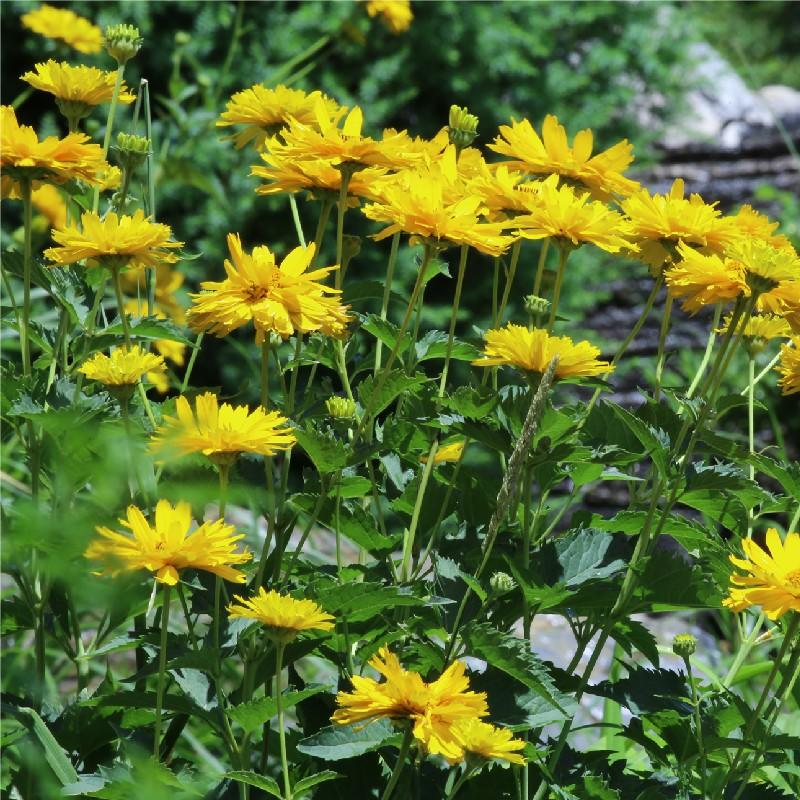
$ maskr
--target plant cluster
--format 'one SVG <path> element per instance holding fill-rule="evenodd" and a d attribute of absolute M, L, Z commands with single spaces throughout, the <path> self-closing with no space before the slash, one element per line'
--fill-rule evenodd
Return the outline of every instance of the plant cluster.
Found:
<path fill-rule="evenodd" d="M 26 16 L 25 27 L 87 53 L 102 47 L 117 66 L 112 72 L 49 59 L 22 76 L 33 88 L 53 95 L 70 132 L 42 137 L 9 105 L 2 108 L 2 195 L 23 212 L 20 236 L 3 254 L 4 339 L 18 356 L 3 366 L 5 572 L 11 580 L 2 606 L 6 646 L 3 789 L 10 797 L 170 795 L 192 797 L 469 797 L 753 800 L 797 793 L 799 743 L 785 709 L 796 704 L 800 657 L 800 465 L 756 445 L 754 414 L 759 383 L 772 380 L 786 397 L 800 393 L 800 256 L 776 223 L 748 206 L 727 215 L 676 180 L 668 194 L 653 194 L 626 175 L 634 154 L 627 139 L 600 150 L 588 128 L 570 137 L 555 115 L 503 124 L 485 151 L 475 146 L 480 120 L 466 108 L 451 106 L 448 124 L 430 139 L 392 128 L 371 135 L 363 109 L 285 84 L 246 87 L 229 97 L 215 122 L 254 179 L 255 194 L 285 198 L 298 243 L 283 254 L 266 231 L 254 243 L 229 230 L 225 263 L 204 263 L 204 282 L 184 295 L 182 263 L 201 259 L 156 216 L 155 151 L 148 92 L 125 87 L 126 66 L 146 44 L 135 27 L 121 23 L 101 31 L 74 13 L 44 5 Z M 639 318 L 611 357 L 571 333 L 561 294 L 574 252 L 587 247 L 630 261 L 652 284 Z M 662 315 L 653 381 L 635 409 L 602 398 L 647 318 Z M 703 360 L 688 386 L 665 386 L 666 341 L 673 315 L 713 309 Z M 698 660 L 694 635 L 659 643 L 641 614 L 703 610 L 731 651 L 724 663 Z M 191 379 L 207 354 L 248 360 L 259 392 L 255 407 Z M 537 656 L 537 627 L 544 616 L 562 618 L 574 638 L 574 651 L 558 666 Z M 430 282 L 448 278 L 453 286 L 446 330 L 425 329 L 422 314 Z M 589 512 L 581 501 L 605 480 L 621 484 L 627 507 L 613 515 Z M 415 22 L 409 3 L 369 1 L 364 9 L 399 35 Z M 483 272 L 490 327 L 473 330 L 463 289 Z M 347 274 L 364 250 L 381 252 L 386 273 L 364 282 Z M 582 702 L 596 696 L 606 703 L 603 722 L 574 725 Z M 736 396 L 720 391 L 739 351 L 749 364 Z M 85 119 L 108 103 L 102 145 L 81 130 Z M 298 194 L 317 212 L 313 238 L 302 222 Z M 131 106 L 130 132 L 114 134 L 120 103 Z M 596 680 L 605 645 L 614 644 L 609 678 Z M 508 319 L 511 294 L 524 298 L 525 318 Z M 372 229 L 368 240 L 348 232 L 357 217 Z M 134 177 L 146 174 L 146 197 L 133 195 Z M 397 273 L 412 265 L 410 293 Z M 678 656 L 677 670 L 662 665 L 666 652 Z M 720 422 L 743 418 L 733 433 Z"/>

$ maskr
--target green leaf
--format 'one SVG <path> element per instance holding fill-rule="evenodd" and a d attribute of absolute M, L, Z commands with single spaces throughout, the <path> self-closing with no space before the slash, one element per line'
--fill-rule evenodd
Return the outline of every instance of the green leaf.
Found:
<path fill-rule="evenodd" d="M 442 400 L 442 406 L 456 412 L 466 418 L 474 420 L 485 419 L 494 409 L 499 401 L 498 394 L 488 386 L 471 387 L 461 386 L 453 394 L 445 396 Z"/>
<path fill-rule="evenodd" d="M 615 404 L 608 404 L 612 411 L 616 416 L 634 435 L 644 448 L 646 454 L 650 457 L 660 473 L 665 476 L 668 472 L 669 438 L 664 431 L 654 428 L 630 412 Z"/>
<path fill-rule="evenodd" d="M 370 493 L 372 486 L 372 482 L 367 478 L 363 476 L 353 475 L 347 475 L 342 477 L 338 484 L 333 487 L 329 490 L 329 496 L 334 497 L 338 494 L 341 499 L 361 498 Z"/>
<path fill-rule="evenodd" d="M 320 474 L 326 474 L 343 470 L 347 464 L 348 452 L 344 443 L 332 434 L 327 434 L 308 428 L 295 428 L 293 432 L 298 442 L 310 459 Z"/>
<path fill-rule="evenodd" d="M 315 786 L 325 782 L 337 779 L 344 776 L 330 770 L 327 770 L 308 776 L 298 781 L 292 788 L 292 796 L 296 797 L 306 792 Z"/>
<path fill-rule="evenodd" d="M 258 788 L 277 798 L 283 798 L 283 793 L 275 779 L 252 771 L 240 770 L 226 772 L 223 777 Z"/>
<path fill-rule="evenodd" d="M 394 348 L 399 332 L 399 328 L 387 320 L 382 319 L 377 315 L 373 314 L 369 314 L 362 317 L 361 327 L 376 338 L 382 342 L 384 346 L 390 349 Z M 400 343 L 397 352 L 397 356 L 401 355 L 406 351 L 411 340 L 409 336 L 405 336 Z"/>
<path fill-rule="evenodd" d="M 44 750 L 45 759 L 62 785 L 66 786 L 77 782 L 79 777 L 63 748 L 59 744 L 37 712 L 30 708 L 17 707 L 10 710 L 36 737 Z"/>
<path fill-rule="evenodd" d="M 374 377 L 370 375 L 358 385 L 358 394 L 362 405 L 370 415 L 376 416 L 388 407 L 400 394 L 413 393 L 429 380 L 423 373 L 417 373 L 413 376 L 408 376 L 403 370 L 395 369 L 385 375 L 381 373 Z"/>
<path fill-rule="evenodd" d="M 425 334 L 415 345 L 416 360 L 419 362 L 431 359 L 446 358 L 448 335 L 441 331 L 433 330 Z M 471 361 L 480 357 L 481 350 L 469 343 L 454 339 L 451 354 L 451 360 L 460 360 Z"/>
<path fill-rule="evenodd" d="M 248 733 L 256 729 L 274 717 L 277 713 L 277 705 L 275 697 L 262 697 L 230 708 L 228 712 L 230 718 L 236 722 Z M 283 696 L 283 709 L 291 708 L 307 698 L 327 690 L 325 685 L 313 684 L 301 690 L 293 691 L 284 691 Z"/>
<path fill-rule="evenodd" d="M 606 578 L 622 570 L 626 566 L 622 560 L 616 560 L 606 565 L 601 566 L 612 540 L 610 535 L 601 531 L 581 528 L 576 535 L 558 540 L 555 544 L 559 562 L 563 569 L 563 584 L 571 589 L 591 580 Z"/>
<path fill-rule="evenodd" d="M 352 758 L 378 749 L 396 734 L 390 722 L 385 719 L 379 719 L 368 724 L 348 725 L 332 725 L 322 729 L 317 733 L 300 741 L 297 745 L 297 751 L 310 756 L 330 761 Z"/>
<path fill-rule="evenodd" d="M 134 318 L 129 318 L 130 335 L 133 340 L 143 340 L 147 341 L 168 340 L 192 346 L 192 341 L 188 339 L 177 325 L 170 320 L 151 317 Z M 121 322 L 117 322 L 96 333 L 89 343 L 87 354 L 93 352 L 107 349 L 120 343 L 124 336 L 124 330 Z M 75 337 L 72 347 L 74 352 L 77 346 L 83 347 L 84 337 Z"/>
<path fill-rule="evenodd" d="M 400 606 L 421 606 L 426 604 L 426 599 L 415 595 L 406 589 L 393 586 L 384 586 L 376 583 L 364 582 L 328 588 L 318 593 L 318 601 L 327 611 L 339 617 L 346 617 L 349 622 L 357 622 L 369 619 L 382 611 Z"/>
<path fill-rule="evenodd" d="M 469 653 L 486 661 L 490 668 L 499 670 L 514 678 L 537 694 L 562 713 L 567 714 L 574 710 L 574 701 L 556 688 L 553 680 L 545 665 L 531 651 L 527 642 L 511 634 L 497 630 L 487 623 L 482 623 L 465 630 L 465 638 Z"/>

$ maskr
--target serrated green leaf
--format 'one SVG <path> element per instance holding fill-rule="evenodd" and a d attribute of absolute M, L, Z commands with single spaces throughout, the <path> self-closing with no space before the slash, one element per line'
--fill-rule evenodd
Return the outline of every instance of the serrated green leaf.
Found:
<path fill-rule="evenodd" d="M 447 347 L 448 335 L 441 331 L 434 330 L 426 333 L 415 345 L 415 355 L 418 362 L 433 359 L 444 359 L 447 355 Z M 451 360 L 460 360 L 471 361 L 481 357 L 481 350 L 469 343 L 454 339 L 450 356 Z"/>
<path fill-rule="evenodd" d="M 319 473 L 324 474 L 340 471 L 347 465 L 348 457 L 348 450 L 344 443 L 332 434 L 327 434 L 308 428 L 295 428 L 293 432 L 298 442 L 310 459 Z"/>
<path fill-rule="evenodd" d="M 371 618 L 385 610 L 400 606 L 420 606 L 426 604 L 426 599 L 412 594 L 406 590 L 395 586 L 386 586 L 368 582 L 333 587 L 320 591 L 318 595 L 318 601 L 323 608 L 339 617 L 345 617 L 353 623 Z"/>
<path fill-rule="evenodd" d="M 283 798 L 283 793 L 275 779 L 252 771 L 240 770 L 226 772 L 223 777 L 258 788 L 277 798 Z"/>
<path fill-rule="evenodd" d="M 394 348 L 399 332 L 399 328 L 388 320 L 382 319 L 377 315 L 373 314 L 369 314 L 362 317 L 361 327 L 366 331 L 382 342 L 384 346 L 390 349 Z M 397 355 L 402 355 L 407 349 L 410 342 L 410 337 L 405 336 L 400 343 L 397 350 Z"/>
<path fill-rule="evenodd" d="M 308 791 L 312 788 L 322 783 L 344 777 L 339 774 L 331 770 L 327 770 L 305 777 L 298 781 L 292 788 L 292 796 L 296 797 Z"/>
<path fill-rule="evenodd" d="M 350 725 L 334 725 L 324 728 L 317 733 L 300 741 L 297 746 L 298 751 L 307 755 L 325 760 L 333 761 L 356 757 L 377 749 L 397 734 L 387 719 L 379 719 L 368 724 Z"/>
<path fill-rule="evenodd" d="M 406 393 L 413 393 L 430 379 L 418 372 L 413 376 L 408 376 L 403 370 L 392 370 L 385 376 L 380 372 L 377 377 L 369 376 L 358 385 L 358 394 L 362 405 L 370 415 L 376 416 L 384 410 L 399 396 Z"/>
<path fill-rule="evenodd" d="M 590 580 L 606 578 L 622 570 L 626 564 L 620 560 L 616 560 L 606 565 L 601 565 L 612 541 L 612 536 L 602 531 L 581 528 L 575 535 L 559 539 L 555 544 L 559 562 L 563 569 L 562 582 L 569 588 L 574 588 Z"/>
<path fill-rule="evenodd" d="M 20 707 L 13 707 L 12 712 L 34 735 L 44 750 L 45 759 L 53 771 L 60 783 L 64 786 L 77 782 L 79 777 L 66 753 L 37 712 L 30 708 Z"/>
<path fill-rule="evenodd" d="M 229 708 L 228 713 L 230 718 L 241 726 L 248 734 L 267 722 L 277 714 L 277 705 L 275 697 L 263 697 Z M 309 697 L 319 694 L 328 688 L 323 685 L 310 685 L 301 690 L 283 692 L 283 709 L 291 708 Z"/>

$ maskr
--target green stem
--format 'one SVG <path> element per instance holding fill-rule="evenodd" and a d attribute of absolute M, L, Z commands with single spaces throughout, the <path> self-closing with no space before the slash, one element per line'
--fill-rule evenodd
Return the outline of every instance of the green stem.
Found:
<path fill-rule="evenodd" d="M 302 228 L 301 222 L 299 216 L 299 212 L 294 194 L 290 193 L 289 198 L 293 221 L 300 245 L 305 247 L 306 243 Z"/>
<path fill-rule="evenodd" d="M 341 339 L 337 339 L 335 344 L 337 364 L 337 368 L 343 388 L 349 400 L 353 401 L 354 397 L 351 386 L 347 370 L 344 347 L 344 343 Z"/>
<path fill-rule="evenodd" d="M 468 245 L 462 245 L 460 255 L 457 280 L 454 299 L 451 314 L 446 353 L 439 389 L 439 397 L 442 398 L 445 392 L 446 383 L 453 346 L 455 329 L 461 298 L 466 265 L 468 252 Z"/>
<path fill-rule="evenodd" d="M 749 453 L 752 457 L 755 453 L 754 428 L 754 398 L 755 376 L 755 360 L 752 354 L 748 352 L 748 437 Z M 747 538 L 752 538 L 754 518 L 754 509 L 750 507 L 747 512 Z M 755 481 L 755 467 L 751 459 L 748 464 L 748 470 L 750 481 Z"/>
<path fill-rule="evenodd" d="M 327 197 L 322 201 L 322 205 L 315 235 L 315 250 L 311 265 L 312 268 L 318 258 L 328 220 L 334 202 Z"/>
<path fill-rule="evenodd" d="M 691 694 L 699 757 L 700 759 L 700 769 L 701 795 L 704 800 L 707 795 L 706 785 L 707 771 L 707 765 L 703 739 L 702 721 L 700 711 L 699 699 L 693 676 L 691 661 L 689 657 L 685 656 L 684 661 L 691 690 Z"/>
<path fill-rule="evenodd" d="M 230 467 L 226 464 L 218 464 L 219 490 L 219 506 L 218 513 L 219 519 L 224 520 L 224 517 L 226 509 Z"/>
<path fill-rule="evenodd" d="M 467 767 L 446 796 L 445 800 L 453 800 L 453 799 L 461 788 L 473 774 L 475 767 Z"/>
<path fill-rule="evenodd" d="M 400 237 L 399 231 L 392 236 L 390 252 L 385 281 L 381 309 L 380 319 L 385 322 L 387 317 L 394 272 L 396 264 L 399 247 Z M 375 362 L 373 371 L 373 375 L 377 375 L 381 364 L 383 341 L 378 339 L 376 345 Z"/>
<path fill-rule="evenodd" d="M 265 411 L 269 411 L 269 363 L 271 343 L 267 333 L 261 346 L 261 371 L 260 394 L 260 403 Z"/>
<path fill-rule="evenodd" d="M 22 320 L 20 330 L 20 338 L 23 368 L 23 375 L 28 378 L 32 373 L 29 332 L 31 300 L 32 246 L 32 190 L 31 181 L 26 178 L 19 181 L 23 207 L 24 231 L 23 270 L 23 301 Z"/>
<path fill-rule="evenodd" d="M 123 63 L 118 66 L 116 74 L 115 84 L 108 113 L 103 144 L 103 158 L 106 159 L 108 154 L 113 128 L 115 114 L 119 99 L 120 90 L 124 74 L 125 64 Z M 97 213 L 99 205 L 99 201 L 100 187 L 95 185 L 92 208 L 93 213 Z"/>
<path fill-rule="evenodd" d="M 673 299 L 672 295 L 668 293 L 666 299 L 659 335 L 656 366 L 654 393 L 654 398 L 657 403 L 661 393 L 662 376 L 666 358 L 665 350 L 666 346 L 666 341 L 670 325 L 671 312 L 673 304 Z"/>
<path fill-rule="evenodd" d="M 400 575 L 400 581 L 404 583 L 409 580 L 411 574 L 414 542 L 422 505 L 429 480 L 434 465 L 438 442 L 434 440 L 429 451 L 427 462 L 425 463 L 418 489 L 409 529 L 405 532 Z"/>
<path fill-rule="evenodd" d="M 392 795 L 401 776 L 409 750 L 413 740 L 413 731 L 411 727 L 407 727 L 398 754 L 396 763 L 384 792 L 381 796 L 381 800 L 390 800 Z"/>
<path fill-rule="evenodd" d="M 750 632 L 740 643 L 738 652 L 725 677 L 722 682 L 722 686 L 726 688 L 730 687 L 734 682 L 740 668 L 752 649 L 758 636 L 765 617 L 763 611 L 757 617 Z"/>
<path fill-rule="evenodd" d="M 182 585 L 180 582 L 177 583 L 177 590 L 179 599 L 184 615 L 187 624 L 187 628 L 191 644 L 193 650 L 198 651 L 198 645 L 194 631 L 194 627 L 189 610 Z"/>
<path fill-rule="evenodd" d="M 547 332 L 551 332 L 555 324 L 565 270 L 566 263 L 570 252 L 566 247 L 559 247 L 559 261 L 550 313 L 547 325 Z"/>
<path fill-rule="evenodd" d="M 753 385 L 757 385 L 766 376 L 771 373 L 781 357 L 781 353 L 779 351 L 770 361 L 758 374 L 753 381 Z M 745 387 L 739 394 L 744 395 L 748 392 L 749 387 Z"/>
<path fill-rule="evenodd" d="M 281 764 L 282 770 L 284 789 L 284 800 L 292 800 L 292 795 L 286 750 L 284 708 L 283 708 L 282 685 L 283 658 L 285 646 L 284 642 L 279 642 L 276 646 L 276 660 L 275 689 L 277 712 L 277 719 L 279 738 Z"/>
<path fill-rule="evenodd" d="M 165 679 L 167 654 L 168 629 L 171 588 L 170 584 L 164 584 L 161 620 L 161 632 L 156 700 L 154 736 L 153 753 L 154 757 L 158 762 L 162 722 L 162 709 Z"/>
<path fill-rule="evenodd" d="M 339 168 L 341 172 L 341 181 L 337 209 L 336 259 L 336 263 L 339 267 L 335 275 L 335 287 L 340 290 L 342 281 L 343 253 L 344 220 L 347 209 L 347 192 L 352 174 L 352 168 L 348 165 L 341 165 Z"/>
<path fill-rule="evenodd" d="M 197 337 L 191 353 L 190 357 L 180 390 L 181 394 L 185 393 L 188 387 L 191 374 L 202 344 L 204 333 L 200 332 Z"/>
<path fill-rule="evenodd" d="M 712 321 L 711 328 L 703 357 L 696 373 L 687 391 L 686 397 L 689 399 L 693 396 L 704 374 L 713 351 L 717 329 L 719 325 L 722 311 L 722 303 L 718 303 L 715 307 L 714 316 Z"/>
<path fill-rule="evenodd" d="M 522 240 L 517 240 L 512 247 L 508 272 L 499 308 L 496 315 L 493 320 L 493 329 L 501 325 L 517 269 L 521 250 Z M 544 251 L 546 253 L 546 244 Z"/>
<path fill-rule="evenodd" d="M 546 261 L 550 245 L 550 239 L 546 238 L 543 242 L 539 257 L 534 281 L 532 294 L 535 296 L 540 296 L 541 286 L 543 278 Z"/>
<path fill-rule="evenodd" d="M 113 284 L 117 303 L 117 307 L 121 322 L 126 345 L 130 350 L 131 342 L 130 329 L 124 305 L 124 299 L 122 291 L 120 271 L 118 267 L 112 267 L 112 272 Z"/>

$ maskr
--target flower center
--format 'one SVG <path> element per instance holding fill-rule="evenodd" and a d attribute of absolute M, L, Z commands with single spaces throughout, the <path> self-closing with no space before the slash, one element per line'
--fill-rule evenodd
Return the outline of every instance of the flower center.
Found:
<path fill-rule="evenodd" d="M 249 303 L 255 303 L 264 299 L 269 294 L 269 288 L 259 284 L 253 283 L 249 283 L 245 289 L 244 292 L 246 299 Z"/>
<path fill-rule="evenodd" d="M 784 580 L 793 590 L 800 592 L 800 569 L 798 569 L 790 572 L 785 575 Z"/>

